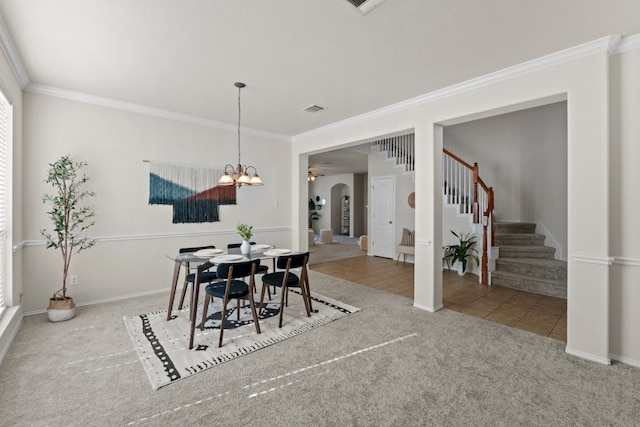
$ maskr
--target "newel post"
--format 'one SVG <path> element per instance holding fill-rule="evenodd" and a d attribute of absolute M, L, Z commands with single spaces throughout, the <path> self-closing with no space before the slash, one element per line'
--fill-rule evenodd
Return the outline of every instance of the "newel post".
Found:
<path fill-rule="evenodd" d="M 479 214 L 478 191 L 478 182 L 479 168 L 477 162 L 473 166 L 472 170 L 473 176 L 473 201 L 472 205 L 473 223 L 475 224 L 479 223 Z"/>

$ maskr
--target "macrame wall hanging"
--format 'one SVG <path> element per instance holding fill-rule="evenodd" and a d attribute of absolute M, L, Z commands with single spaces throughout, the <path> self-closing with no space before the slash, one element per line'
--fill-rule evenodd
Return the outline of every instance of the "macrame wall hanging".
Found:
<path fill-rule="evenodd" d="M 198 223 L 219 221 L 219 205 L 236 204 L 236 186 L 218 186 L 218 181 L 225 170 L 204 167 L 149 161 L 144 161 L 150 163 L 149 184 L 149 205 L 171 205 L 173 209 L 173 223 Z"/>

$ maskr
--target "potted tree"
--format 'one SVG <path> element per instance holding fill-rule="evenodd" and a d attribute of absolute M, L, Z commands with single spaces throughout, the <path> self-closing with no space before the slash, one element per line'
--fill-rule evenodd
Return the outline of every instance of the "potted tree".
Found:
<path fill-rule="evenodd" d="M 65 155 L 50 165 L 45 182 L 51 185 L 54 189 L 53 194 L 45 194 L 42 198 L 43 203 L 48 204 L 51 209 L 47 212 L 53 224 L 53 232 L 42 229 L 41 233 L 46 241 L 46 248 L 60 249 L 63 262 L 62 289 L 56 291 L 50 299 L 47 312 L 50 321 L 58 321 L 69 320 L 75 316 L 75 305 L 72 297 L 67 296 L 67 279 L 72 255 L 92 247 L 97 242 L 93 239 L 80 235 L 94 224 L 93 218 L 95 214 L 89 207 L 80 205 L 84 199 L 92 196 L 96 193 L 82 189 L 84 185 L 88 180 L 87 176 L 81 173 L 81 169 L 86 166 L 86 162 L 75 162 L 69 155 Z"/>
<path fill-rule="evenodd" d="M 475 249 L 476 240 L 476 236 L 472 236 L 470 232 L 465 235 L 461 233 L 459 234 L 451 230 L 451 233 L 460 241 L 456 244 L 447 246 L 447 253 L 446 258 L 451 258 L 451 264 L 454 265 L 457 261 L 461 261 L 461 268 L 458 269 L 458 274 L 463 276 L 466 272 L 468 259 L 471 258 L 475 260 L 478 265 L 479 263 L 479 259 L 477 255 L 477 249 Z"/>
<path fill-rule="evenodd" d="M 322 206 L 320 205 L 316 205 L 316 203 L 313 199 L 309 199 L 308 205 L 309 207 L 309 229 L 313 231 L 313 221 L 318 219 L 320 218 L 320 214 L 318 211 L 318 206 Z"/>

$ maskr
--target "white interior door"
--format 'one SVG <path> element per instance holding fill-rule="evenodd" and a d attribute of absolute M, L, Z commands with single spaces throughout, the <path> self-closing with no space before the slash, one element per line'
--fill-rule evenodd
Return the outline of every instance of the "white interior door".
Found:
<path fill-rule="evenodd" d="M 370 247 L 369 250 L 372 255 L 389 258 L 394 258 L 395 252 L 395 177 L 380 177 L 378 178 L 372 178 L 372 190 L 371 188 L 372 204 L 371 221 L 372 237 L 369 243 Z"/>

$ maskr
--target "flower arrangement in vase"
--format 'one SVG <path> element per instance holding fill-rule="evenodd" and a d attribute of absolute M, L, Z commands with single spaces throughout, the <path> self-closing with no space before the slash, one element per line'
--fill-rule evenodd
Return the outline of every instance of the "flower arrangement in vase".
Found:
<path fill-rule="evenodd" d="M 241 238 L 243 240 L 240 249 L 241 249 L 241 253 L 246 254 L 250 254 L 250 240 L 253 234 L 253 226 L 241 223 L 239 223 L 236 228 L 236 232 Z"/>

